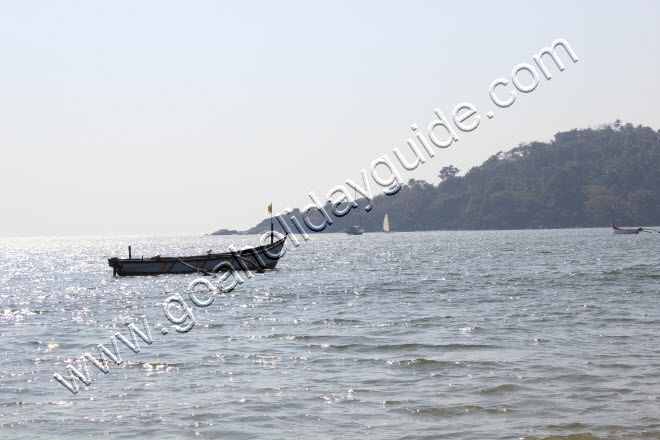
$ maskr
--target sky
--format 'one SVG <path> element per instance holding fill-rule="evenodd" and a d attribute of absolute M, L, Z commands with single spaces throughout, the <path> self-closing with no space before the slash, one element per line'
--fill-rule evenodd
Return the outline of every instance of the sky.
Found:
<path fill-rule="evenodd" d="M 556 132 L 610 123 L 617 119 L 660 129 L 660 26 L 660 2 L 479 2 L 326 2 L 116 1 L 110 2 L 1 0 L 0 7 L 0 236 L 115 234 L 205 234 L 221 228 L 247 229 L 266 217 L 269 202 L 276 211 L 308 205 L 310 190 L 323 198 L 329 189 L 350 179 L 360 181 L 360 171 L 398 146 L 404 152 L 412 123 L 424 129 L 433 120 L 436 107 L 450 118 L 457 103 L 471 102 L 481 116 L 479 126 L 419 166 L 402 177 L 438 182 L 438 170 L 453 163 L 464 173 L 500 150 L 507 150 L 527 141 L 550 141 Z M 559 49 L 565 71 L 551 67 L 552 80 L 541 77 L 534 92 L 518 94 L 513 106 L 498 109 L 489 98 L 489 85 L 498 78 L 512 79 L 512 69 L 520 63 L 535 64 L 531 57 L 560 37 L 568 41 L 580 60 L 575 64 Z"/>

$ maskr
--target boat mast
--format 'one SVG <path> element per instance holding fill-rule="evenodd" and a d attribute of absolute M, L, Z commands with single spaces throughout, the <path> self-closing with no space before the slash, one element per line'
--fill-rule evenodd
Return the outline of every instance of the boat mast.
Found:
<path fill-rule="evenodd" d="M 271 238 L 271 244 L 273 244 L 273 234 L 274 236 L 273 229 L 272 210 L 272 202 L 271 202 L 268 207 L 268 211 L 270 214 L 270 220 Z"/>
<path fill-rule="evenodd" d="M 359 203 L 357 197 L 357 189 L 355 189 L 355 195 L 354 199 L 355 199 L 358 206 L 359 220 L 359 228 L 362 229 L 361 212 L 359 205 Z"/>

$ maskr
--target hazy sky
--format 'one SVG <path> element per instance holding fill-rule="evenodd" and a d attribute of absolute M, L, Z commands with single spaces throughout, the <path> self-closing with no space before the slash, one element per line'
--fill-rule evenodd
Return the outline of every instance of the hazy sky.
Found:
<path fill-rule="evenodd" d="M 494 119 L 481 118 L 480 126 L 407 176 L 436 182 L 439 169 L 451 163 L 465 171 L 497 152 L 531 140 L 549 140 L 556 131 L 611 122 L 617 119 L 660 129 L 660 2 L 460 2 L 300 2 L 130 1 L 86 2 L 2 0 L 0 4 L 0 200 L 2 204 L 0 235 L 42 235 L 160 233 L 206 233 L 222 227 L 245 229 L 267 216 L 266 207 L 272 201 L 276 211 L 308 204 L 307 193 L 312 190 L 321 196 L 348 178 L 359 179 L 360 170 L 396 146 L 404 150 L 412 122 L 424 128 L 433 120 L 435 107 L 449 115 L 459 102 L 472 102 L 482 115 L 493 109 Z M 552 70 L 552 81 L 541 79 L 535 92 L 519 95 L 511 108 L 497 109 L 488 97 L 488 87 L 497 77 L 509 78 L 517 63 L 533 63 L 532 56 L 559 37 L 568 40 L 580 59 L 575 65 L 562 53 L 566 71 Z"/>

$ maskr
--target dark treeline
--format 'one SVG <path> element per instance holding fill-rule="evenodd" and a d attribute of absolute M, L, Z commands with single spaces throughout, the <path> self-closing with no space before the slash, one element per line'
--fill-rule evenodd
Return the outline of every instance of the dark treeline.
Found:
<path fill-rule="evenodd" d="M 660 224 L 660 133 L 648 127 L 617 123 L 596 129 L 579 129 L 557 133 L 550 143 L 534 142 L 492 156 L 481 165 L 473 168 L 463 176 L 457 176 L 457 168 L 444 167 L 439 174 L 443 180 L 437 185 L 411 179 L 397 194 L 390 196 L 380 195 L 375 198 L 373 208 L 368 214 L 361 208 L 361 221 L 365 231 L 381 231 L 384 213 L 388 213 L 392 231 L 455 229 L 508 229 L 606 226 L 610 224 L 612 205 L 616 203 L 616 220 L 619 225 L 646 226 Z M 338 232 L 359 221 L 357 211 L 353 210 L 344 218 L 333 218 L 333 224 L 327 231 Z M 268 229 L 270 220 L 266 219 L 247 232 L 258 233 Z M 365 200 L 359 200 L 363 207 Z"/>

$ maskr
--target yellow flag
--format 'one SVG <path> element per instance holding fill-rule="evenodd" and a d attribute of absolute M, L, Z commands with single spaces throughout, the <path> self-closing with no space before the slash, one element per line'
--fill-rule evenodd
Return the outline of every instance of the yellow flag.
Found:
<path fill-rule="evenodd" d="M 269 204 L 268 209 L 268 213 L 272 213 L 272 204 L 273 203 Z"/>

